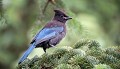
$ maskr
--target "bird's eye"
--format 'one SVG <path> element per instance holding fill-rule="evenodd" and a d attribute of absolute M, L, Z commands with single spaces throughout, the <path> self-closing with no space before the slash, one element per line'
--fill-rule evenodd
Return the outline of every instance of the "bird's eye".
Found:
<path fill-rule="evenodd" d="M 62 18 L 65 16 L 61 15 L 59 16 Z"/>

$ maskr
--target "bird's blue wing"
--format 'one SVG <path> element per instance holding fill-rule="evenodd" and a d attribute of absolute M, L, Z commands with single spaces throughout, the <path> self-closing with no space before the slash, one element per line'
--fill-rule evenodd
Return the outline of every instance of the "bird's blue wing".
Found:
<path fill-rule="evenodd" d="M 42 42 L 50 39 L 56 36 L 58 33 L 63 31 L 63 27 L 54 27 L 50 28 L 45 28 L 40 31 L 35 37 L 34 40 L 35 38 L 35 43 L 36 45 Z"/>
<path fill-rule="evenodd" d="M 31 45 L 30 43 L 30 46 L 20 59 L 19 62 L 19 64 L 24 61 L 27 57 L 32 51 L 35 47 L 36 45 L 42 42 L 50 39 L 56 36 L 57 33 L 58 35 L 58 33 L 63 31 L 63 27 L 54 27 L 52 28 L 45 28 L 40 31 L 34 38 L 35 42 L 34 41 Z"/>

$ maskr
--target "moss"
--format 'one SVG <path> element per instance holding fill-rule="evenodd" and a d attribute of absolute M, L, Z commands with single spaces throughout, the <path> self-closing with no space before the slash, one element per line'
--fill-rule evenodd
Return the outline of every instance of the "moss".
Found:
<path fill-rule="evenodd" d="M 31 59 L 27 59 L 22 63 L 19 65 L 18 65 L 17 69 L 23 69 L 21 68 L 26 69 L 93 69 L 91 68 L 98 69 L 119 69 L 120 63 L 119 52 L 119 48 L 115 47 L 117 48 L 111 49 L 113 48 L 108 48 L 104 50 L 100 48 L 100 44 L 96 41 L 95 40 L 91 40 L 85 39 L 86 40 L 81 40 L 78 42 L 73 46 L 69 48 L 62 47 L 60 48 L 56 48 L 56 50 L 51 53 L 46 53 L 39 57 L 35 56 L 35 57 Z M 87 48 L 87 50 L 83 50 L 81 46 L 86 46 Z"/>

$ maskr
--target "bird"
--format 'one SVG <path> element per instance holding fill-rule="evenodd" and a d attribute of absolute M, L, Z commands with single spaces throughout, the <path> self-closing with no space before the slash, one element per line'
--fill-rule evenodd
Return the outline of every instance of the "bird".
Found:
<path fill-rule="evenodd" d="M 21 64 L 24 60 L 25 62 L 25 60 L 35 47 L 36 48 L 42 47 L 45 53 L 46 53 L 46 49 L 52 47 L 54 47 L 65 37 L 66 33 L 66 22 L 71 19 L 72 19 L 72 18 L 65 14 L 65 12 L 61 10 L 57 9 L 55 9 L 54 12 L 55 12 L 54 16 L 51 21 L 46 24 L 35 36 L 32 40 L 29 45 L 29 47 L 22 56 L 19 61 L 18 64 Z"/>

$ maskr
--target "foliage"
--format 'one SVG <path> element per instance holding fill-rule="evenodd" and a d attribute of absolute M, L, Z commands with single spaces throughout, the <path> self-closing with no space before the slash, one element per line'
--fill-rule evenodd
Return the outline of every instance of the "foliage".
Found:
<path fill-rule="evenodd" d="M 25 64 L 22 65 L 25 67 L 29 67 L 34 69 L 43 67 L 44 68 L 45 68 L 47 64 L 49 69 L 49 66 L 50 68 L 55 67 L 53 68 L 59 69 L 62 67 L 71 68 L 75 69 L 86 68 L 86 66 L 88 66 L 87 68 L 94 68 L 92 67 L 98 68 L 102 66 L 104 66 L 102 68 L 110 67 L 115 69 L 119 69 L 120 64 L 117 62 L 119 62 L 120 54 L 120 48 L 115 46 L 118 46 L 120 46 L 120 12 L 120 0 L 49 0 L 53 2 L 55 4 L 49 3 L 44 13 L 43 15 L 43 10 L 48 0 L 6 0 L 0 0 L 0 68 L 3 69 L 15 69 L 16 66 L 21 55 L 28 47 L 30 42 L 36 33 L 48 22 L 49 22 L 54 14 L 53 10 L 56 9 L 64 9 L 67 14 L 73 18 L 68 24 L 67 22 L 67 33 L 66 38 L 62 40 L 58 46 L 58 49 L 54 48 L 46 50 L 51 53 L 45 53 L 44 55 L 42 50 L 40 50 L 39 54 L 43 54 L 41 57 L 35 57 L 32 59 L 27 59 Z M 41 62 L 45 63 L 45 65 L 43 66 L 38 66 L 39 63 L 39 65 L 43 64 Z M 47 61 L 50 61 L 50 63 L 46 62 L 43 61 L 47 59 Z M 66 48 L 62 46 L 67 46 Z M 75 61 L 80 61 L 76 63 Z M 112 47 L 110 46 L 114 46 L 116 47 Z M 72 62 L 74 63 L 72 66 Z M 69 48 L 67 47 L 70 46 Z M 108 49 L 103 49 L 106 48 Z M 82 59 L 77 59 L 80 58 Z M 56 64 L 59 63 L 61 64 Z M 83 63 L 84 65 L 81 64 Z"/>
<path fill-rule="evenodd" d="M 116 48 L 113 49 L 115 50 L 111 50 L 111 48 L 103 49 L 100 48 L 101 45 L 96 41 L 94 40 L 88 40 L 88 38 L 86 43 L 85 41 L 87 40 L 81 40 L 81 42 L 77 42 L 74 46 L 71 46 L 73 47 L 69 49 L 62 47 L 64 48 L 58 48 L 54 51 L 52 52 L 54 53 L 45 53 L 41 56 L 36 58 L 35 56 L 33 59 L 29 59 L 29 62 L 28 59 L 24 61 L 24 62 L 19 65 L 18 65 L 17 69 L 25 68 L 26 69 L 35 69 L 33 68 L 40 69 L 38 68 L 43 69 L 93 69 L 91 68 L 96 69 L 119 69 L 120 61 L 119 55 L 115 55 L 118 54 L 118 50 L 120 50 L 120 48 L 116 47 Z M 82 49 L 81 46 L 85 46 L 88 47 L 88 50 L 80 50 Z M 103 52 L 101 53 L 95 54 L 98 52 L 97 51 Z M 113 53 L 110 52 L 115 52 Z M 95 50 L 96 52 L 94 52 Z M 89 41 L 91 42 L 88 42 Z"/>

